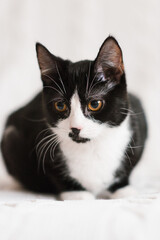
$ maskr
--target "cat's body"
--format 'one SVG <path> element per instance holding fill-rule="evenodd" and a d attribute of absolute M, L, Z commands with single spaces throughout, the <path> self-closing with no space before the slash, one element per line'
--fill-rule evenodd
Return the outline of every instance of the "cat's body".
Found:
<path fill-rule="evenodd" d="M 95 61 L 84 61 L 76 63 L 65 61 L 52 55 L 42 45 L 37 45 L 37 52 L 44 88 L 43 92 L 41 93 L 27 105 L 11 115 L 8 120 L 2 142 L 2 152 L 9 172 L 14 176 L 27 188 L 35 191 L 52 193 L 57 194 L 70 191 L 82 191 L 86 190 L 96 196 L 105 191 L 113 191 L 128 184 L 128 178 L 131 171 L 140 158 L 143 151 L 147 131 L 145 118 L 142 107 L 139 100 L 126 92 L 126 84 L 121 51 L 117 42 L 110 36 L 103 44 Z"/>

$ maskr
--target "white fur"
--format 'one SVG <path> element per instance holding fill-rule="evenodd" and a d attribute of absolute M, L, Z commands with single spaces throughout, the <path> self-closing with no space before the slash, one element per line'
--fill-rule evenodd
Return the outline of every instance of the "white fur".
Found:
<path fill-rule="evenodd" d="M 80 102 L 76 92 L 71 99 L 71 112 L 69 118 L 59 122 L 58 127 L 54 129 L 54 133 L 55 131 L 59 137 L 60 143 L 60 147 L 63 153 L 68 167 L 70 172 L 70 175 L 89 191 L 96 195 L 106 189 L 112 182 L 114 178 L 114 174 L 116 170 L 120 165 L 126 148 L 130 140 L 131 136 L 131 131 L 129 127 L 129 116 L 122 122 L 120 126 L 114 127 L 110 127 L 105 124 L 100 124 L 90 119 L 86 118 L 82 112 Z M 85 143 L 77 143 L 72 140 L 68 135 L 71 127 L 81 128 L 80 136 L 83 137 L 90 138 L 91 140 Z"/>
<path fill-rule="evenodd" d="M 112 199 L 127 198 L 138 196 L 138 192 L 137 189 L 136 189 L 132 186 L 130 185 L 128 185 L 124 187 L 117 190 L 113 193 L 109 192 L 110 191 L 105 190 L 97 195 L 97 198 L 100 199 Z"/>
<path fill-rule="evenodd" d="M 68 192 L 62 192 L 59 196 L 60 200 L 93 200 L 95 199 L 94 195 L 89 192 L 85 191 L 70 191 Z"/>
<path fill-rule="evenodd" d="M 112 194 L 111 193 L 111 198 L 114 199 L 127 198 L 134 197 L 138 196 L 139 193 L 137 189 L 136 190 L 133 186 L 127 185 L 129 186 L 126 186 L 117 190 L 117 191 Z"/>

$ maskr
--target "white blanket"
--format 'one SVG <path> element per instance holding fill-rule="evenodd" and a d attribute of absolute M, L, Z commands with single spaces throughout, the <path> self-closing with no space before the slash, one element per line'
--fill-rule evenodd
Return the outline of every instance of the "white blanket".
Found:
<path fill-rule="evenodd" d="M 41 240 L 48 239 L 61 240 L 65 239 L 74 240 L 123 240 L 160 240 L 160 193 L 148 194 L 127 199 L 105 200 L 81 201 L 55 201 L 52 196 L 48 196 L 38 195 L 27 192 L 10 191 L 0 191 L 0 239 L 3 240 Z"/>
<path fill-rule="evenodd" d="M 128 197 L 127 191 L 125 195 L 123 189 L 119 191 L 119 196 L 123 194 L 126 198 L 108 200 L 58 201 L 51 195 L 44 195 L 36 194 L 26 191 L 7 174 L 1 160 L 0 161 L 0 240 L 51 240 L 49 239 L 58 240 L 125 240 L 160 240 L 160 192 L 153 192 L 153 186 L 152 189 L 152 193 L 137 193 L 133 192 L 134 196 Z M 157 186 L 160 185 L 157 179 Z"/>

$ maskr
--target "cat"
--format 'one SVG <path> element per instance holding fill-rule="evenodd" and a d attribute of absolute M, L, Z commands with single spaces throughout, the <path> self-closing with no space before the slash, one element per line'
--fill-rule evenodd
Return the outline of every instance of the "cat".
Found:
<path fill-rule="evenodd" d="M 147 136 L 147 124 L 145 115 L 140 100 L 127 92 L 126 78 L 123 61 L 122 51 L 115 37 L 109 36 L 103 43 L 94 61 L 85 60 L 74 63 L 68 60 L 64 60 L 51 54 L 44 46 L 39 43 L 36 44 L 37 57 L 40 69 L 43 86 L 42 91 L 30 102 L 25 106 L 10 115 L 7 121 L 1 144 L 2 152 L 8 171 L 12 175 L 26 188 L 37 192 L 52 193 L 60 197 L 58 199 L 94 199 L 101 195 L 114 192 L 118 189 L 128 185 L 129 177 L 130 173 L 141 157 Z"/>

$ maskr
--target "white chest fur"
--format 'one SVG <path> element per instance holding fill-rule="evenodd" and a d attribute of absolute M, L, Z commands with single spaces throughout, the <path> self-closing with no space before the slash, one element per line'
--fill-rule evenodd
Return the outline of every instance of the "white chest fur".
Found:
<path fill-rule="evenodd" d="M 70 172 L 71 177 L 75 179 L 83 186 L 89 191 L 96 195 L 100 192 L 104 190 L 112 183 L 116 169 L 121 165 L 122 158 L 125 154 L 126 147 L 130 140 L 131 136 L 131 131 L 129 127 L 129 117 L 127 117 L 120 126 L 111 128 L 105 126 L 103 131 L 97 138 L 93 139 L 89 142 L 83 143 L 77 143 L 68 138 L 61 142 L 60 146 L 63 153 L 65 157 L 66 162 Z"/>

